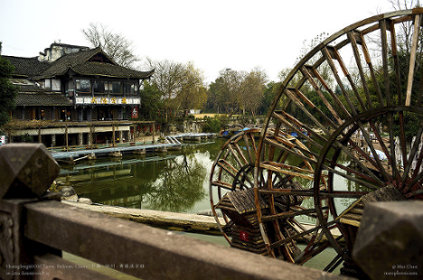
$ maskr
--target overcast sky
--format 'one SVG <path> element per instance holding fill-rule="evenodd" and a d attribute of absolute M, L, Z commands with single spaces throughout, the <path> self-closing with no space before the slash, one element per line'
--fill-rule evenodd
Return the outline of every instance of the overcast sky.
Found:
<path fill-rule="evenodd" d="M 34 57 L 55 41 L 64 43 L 90 46 L 81 31 L 91 23 L 100 23 L 108 27 L 114 32 L 123 34 L 128 40 L 133 41 L 134 53 L 142 59 L 148 57 L 154 60 L 168 59 L 177 62 L 193 62 L 196 67 L 203 71 L 206 82 L 212 82 L 223 68 L 249 71 L 257 66 L 267 73 L 269 80 L 276 80 L 281 69 L 293 67 L 305 40 L 309 41 L 322 32 L 333 33 L 355 22 L 373 15 L 393 10 L 389 0 L 259 0 L 254 1 L 244 0 L 151 0 L 147 1 L 115 0 L 74 0 L 68 1 L 0 0 L 0 39 L 3 43 L 2 55 Z"/>

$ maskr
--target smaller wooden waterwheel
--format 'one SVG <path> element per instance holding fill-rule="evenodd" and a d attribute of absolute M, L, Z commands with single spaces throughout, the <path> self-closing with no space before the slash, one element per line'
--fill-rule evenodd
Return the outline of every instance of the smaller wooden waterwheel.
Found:
<path fill-rule="evenodd" d="M 311 185 L 314 171 L 308 160 L 294 158 L 286 151 L 295 151 L 307 158 L 312 156 L 305 145 L 295 137 L 282 131 L 271 137 L 272 145 L 264 145 L 267 151 L 261 159 L 261 164 L 264 168 L 259 174 L 255 176 L 255 164 L 257 160 L 258 151 L 257 147 L 260 135 L 260 129 L 250 129 L 236 134 L 225 143 L 212 167 L 210 179 L 210 195 L 212 211 L 224 236 L 231 246 L 265 255 L 269 255 L 293 262 L 299 258 L 304 258 L 318 236 L 312 234 L 305 236 L 304 240 L 309 246 L 299 247 L 293 237 L 306 230 L 297 219 L 299 211 L 303 215 L 316 212 L 312 201 L 306 202 L 303 196 L 296 195 L 295 191 L 300 191 L 306 186 Z M 258 183 L 263 192 L 271 185 L 272 201 L 258 196 L 254 187 Z M 257 218 L 257 204 L 265 222 L 260 224 Z M 279 242 L 278 246 L 272 249 L 267 246 L 269 240 Z M 280 195 L 285 191 L 290 191 L 293 195 Z M 271 162 L 270 159 L 277 159 L 277 163 Z"/>

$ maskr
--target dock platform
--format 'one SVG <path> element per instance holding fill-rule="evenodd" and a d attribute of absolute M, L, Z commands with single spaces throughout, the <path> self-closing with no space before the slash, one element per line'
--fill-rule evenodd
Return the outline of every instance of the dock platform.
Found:
<path fill-rule="evenodd" d="M 182 134 L 167 136 L 166 135 L 164 143 L 156 143 L 136 145 L 124 145 L 126 146 L 119 145 L 115 147 L 109 147 L 94 149 L 85 149 L 69 151 L 52 151 L 52 155 L 56 160 L 71 159 L 77 159 L 82 157 L 94 155 L 95 156 L 106 156 L 115 153 L 126 153 L 138 151 L 145 151 L 143 152 L 160 150 L 179 149 L 181 148 L 182 144 L 180 140 L 201 139 L 208 138 L 216 135 L 213 133 L 186 133 Z"/>

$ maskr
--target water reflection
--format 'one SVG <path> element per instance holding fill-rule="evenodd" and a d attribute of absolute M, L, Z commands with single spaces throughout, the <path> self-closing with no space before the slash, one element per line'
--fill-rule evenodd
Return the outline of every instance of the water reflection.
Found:
<path fill-rule="evenodd" d="M 106 159 L 80 163 L 71 169 L 62 169 L 61 174 L 58 180 L 73 185 L 80 196 L 87 197 L 96 203 L 133 208 L 152 209 L 156 210 L 194 213 L 205 210 L 210 210 L 209 189 L 209 176 L 211 167 L 225 141 L 217 138 L 214 143 L 193 144 L 184 146 L 182 151 L 175 151 L 164 154 L 147 154 L 147 156 L 127 157 L 121 160 Z M 334 185 L 336 190 L 360 191 L 360 185 L 341 176 L 334 175 Z M 339 214 L 349 206 L 356 199 L 346 198 L 334 198 L 337 213 Z M 312 182 L 305 179 L 295 178 L 304 188 L 309 189 L 313 187 Z M 314 208 L 314 200 L 312 196 L 303 201 L 302 206 L 306 208 Z M 308 216 L 300 216 L 299 221 L 314 224 L 316 219 Z"/>
<path fill-rule="evenodd" d="M 165 161 L 165 163 L 156 179 L 151 184 L 151 190 L 147 195 L 145 200 L 149 207 L 149 208 L 169 211 L 180 212 L 192 208 L 196 201 L 201 200 L 205 197 L 206 193 L 202 187 L 202 183 L 206 175 L 206 169 L 193 154 L 185 155 L 169 160 Z"/>
<path fill-rule="evenodd" d="M 166 154 L 146 154 L 148 156 L 126 157 L 122 160 L 114 161 L 109 159 L 97 160 L 93 162 L 87 162 L 77 165 L 71 169 L 62 169 L 61 175 L 57 180 L 74 186 L 78 195 L 89 198 L 94 202 L 103 204 L 133 208 L 153 209 L 165 211 L 184 212 L 196 212 L 202 210 L 209 209 L 208 188 L 208 175 L 212 164 L 222 144 L 219 139 L 214 143 L 206 143 L 184 146 L 182 151 L 170 152 Z"/>

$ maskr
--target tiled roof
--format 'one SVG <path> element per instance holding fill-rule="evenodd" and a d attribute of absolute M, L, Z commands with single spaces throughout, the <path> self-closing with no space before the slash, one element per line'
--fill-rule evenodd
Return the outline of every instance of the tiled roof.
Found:
<path fill-rule="evenodd" d="M 126 78 L 145 79 L 150 77 L 154 71 L 148 71 L 146 72 L 138 71 L 123 67 L 118 65 L 111 59 L 99 48 L 94 48 L 96 49 L 85 50 L 63 56 L 51 64 L 49 68 L 35 78 L 38 79 L 48 78 L 66 74 L 70 70 L 71 70 L 80 75 L 98 76 L 104 76 L 122 78 Z M 104 62 L 90 61 L 91 58 L 96 55 L 103 55 L 108 62 Z"/>
<path fill-rule="evenodd" d="M 111 77 L 126 78 L 134 78 L 138 79 L 147 78 L 153 74 L 154 70 L 145 72 L 138 71 L 116 65 L 106 63 L 98 62 L 89 62 L 72 67 L 72 70 L 79 74 L 84 75 L 95 75 Z"/>
<path fill-rule="evenodd" d="M 36 93 L 18 93 L 18 94 L 15 100 L 17 106 L 71 106 L 73 105 L 72 101 L 65 97 L 63 93 L 42 93 L 38 92 Z"/>
<path fill-rule="evenodd" d="M 15 69 L 12 75 L 13 76 L 34 77 L 32 76 L 38 75 L 47 69 L 50 65 L 49 63 L 45 62 L 40 62 L 37 57 L 28 58 L 22 57 L 8 56 L 2 55 L 2 58 L 8 59 Z"/>
<path fill-rule="evenodd" d="M 20 77 L 28 77 L 37 80 L 65 75 L 68 71 L 72 71 L 78 74 L 87 76 L 100 76 L 122 78 L 147 79 L 153 74 L 154 70 L 144 72 L 130 69 L 118 65 L 99 48 L 93 48 L 95 49 L 82 50 L 78 52 L 65 55 L 53 62 L 40 62 L 37 57 L 28 58 L 9 56 L 2 56 L 10 61 L 14 65 L 15 69 L 13 76 Z M 89 60 L 97 55 L 104 57 L 105 62 L 93 61 Z"/>

